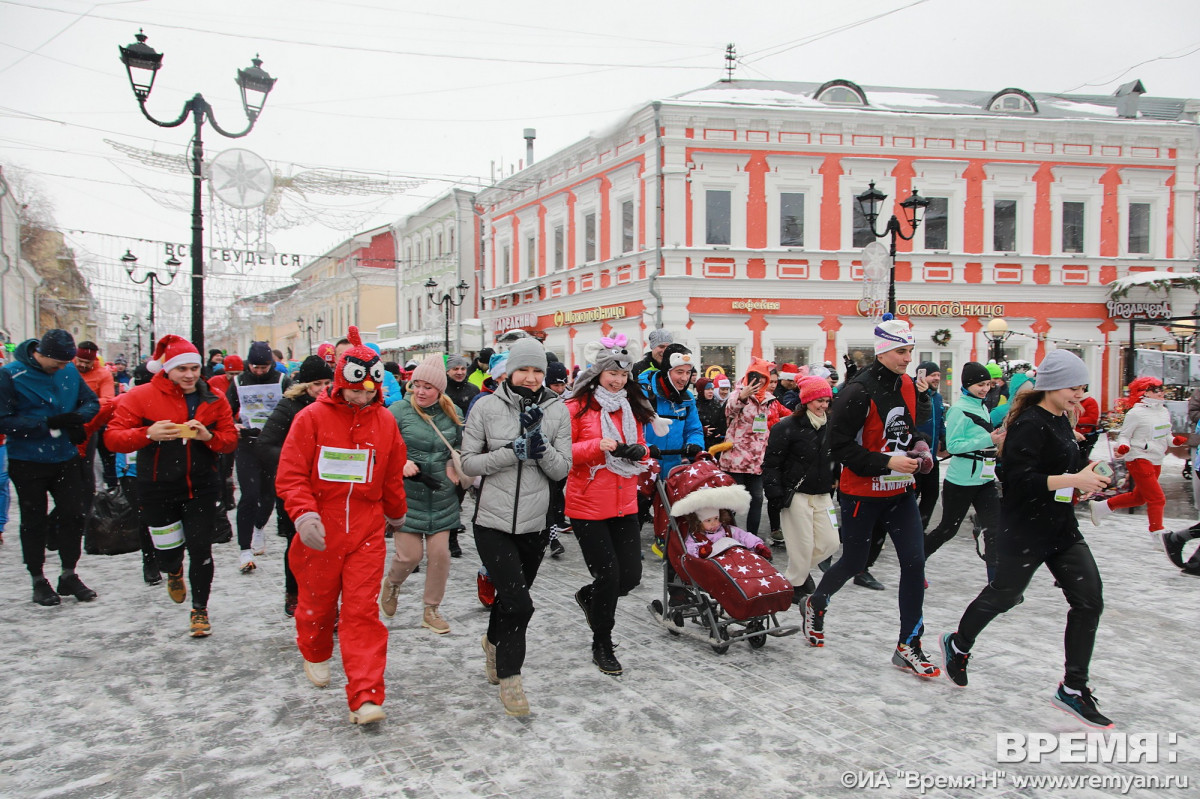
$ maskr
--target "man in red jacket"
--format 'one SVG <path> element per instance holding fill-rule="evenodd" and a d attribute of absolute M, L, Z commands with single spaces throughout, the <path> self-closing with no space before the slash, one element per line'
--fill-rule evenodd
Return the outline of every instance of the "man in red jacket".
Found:
<path fill-rule="evenodd" d="M 283 446 L 276 475 L 276 491 L 294 523 L 299 541 L 293 540 L 288 559 L 300 587 L 295 617 L 298 647 L 303 656 L 305 676 L 318 688 L 329 685 L 334 625 L 342 596 L 338 631 L 351 723 L 366 724 L 384 720 L 385 678 L 388 632 L 379 619 L 378 600 L 387 554 L 384 524 L 398 529 L 407 511 L 402 472 L 408 455 L 395 420 L 382 404 L 383 366 L 378 355 L 360 342 L 357 328 L 349 328 L 350 347 L 339 357 L 331 390 L 297 414 Z"/>
<path fill-rule="evenodd" d="M 233 451 L 238 441 L 229 404 L 223 396 L 213 393 L 200 377 L 202 359 L 195 345 L 179 336 L 168 335 L 161 338 L 147 367 L 155 375 L 149 383 L 135 387 L 121 401 L 103 436 L 106 445 L 112 452 L 138 452 L 137 495 L 140 515 L 153 537 L 158 563 L 168 573 L 167 590 L 173 602 L 182 603 L 188 593 L 183 578 L 183 557 L 186 549 L 189 559 L 189 579 L 193 594 L 190 627 L 192 637 L 206 637 L 212 632 L 207 608 L 213 574 L 211 543 L 222 490 L 217 454 Z"/>

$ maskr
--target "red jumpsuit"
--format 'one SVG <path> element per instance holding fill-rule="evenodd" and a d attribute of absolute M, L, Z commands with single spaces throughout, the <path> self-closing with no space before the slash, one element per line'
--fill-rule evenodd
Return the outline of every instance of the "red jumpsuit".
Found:
<path fill-rule="evenodd" d="M 350 709 L 355 711 L 366 701 L 382 706 L 385 697 L 384 682 L 388 634 L 379 617 L 377 601 L 387 554 L 384 534 L 385 518 L 401 519 L 407 511 L 402 472 L 408 455 L 393 416 L 377 401 L 360 408 L 343 401 L 339 390 L 335 397 L 326 394 L 298 413 L 283 446 L 276 479 L 276 493 L 283 499 L 289 517 L 298 520 L 303 514 L 317 511 L 325 528 L 325 550 L 317 551 L 294 539 L 288 560 L 300 586 L 296 614 L 297 644 L 306 661 L 317 663 L 330 659 L 333 648 L 333 629 L 341 595 L 339 637 L 342 660 L 347 679 L 346 693 Z M 322 477 L 321 449 L 371 450 L 365 482 L 336 481 Z"/>

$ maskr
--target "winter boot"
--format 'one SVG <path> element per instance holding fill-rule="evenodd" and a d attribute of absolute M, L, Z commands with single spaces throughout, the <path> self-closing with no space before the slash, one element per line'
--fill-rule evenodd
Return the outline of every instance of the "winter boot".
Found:
<path fill-rule="evenodd" d="M 458 540 L 461 530 L 453 530 L 449 532 L 448 548 L 451 558 L 462 558 L 462 550 Z"/>
<path fill-rule="evenodd" d="M 284 612 L 287 617 L 294 618 L 296 609 L 298 604 L 298 595 L 293 593 L 285 594 Z"/>
<path fill-rule="evenodd" d="M 574 596 L 577 603 L 583 612 L 590 630 L 592 628 L 592 624 L 590 616 L 590 605 L 592 594 L 592 585 L 590 584 L 582 587 L 576 592 Z"/>
<path fill-rule="evenodd" d="M 315 687 L 322 688 L 328 686 L 331 680 L 330 661 L 312 662 L 305 660 L 303 666 L 304 674 Z"/>
<path fill-rule="evenodd" d="M 440 614 L 438 605 L 430 605 L 426 604 L 424 609 L 422 627 L 430 630 L 438 634 L 445 634 L 450 632 L 450 626 Z"/>
<path fill-rule="evenodd" d="M 496 647 L 488 640 L 486 632 L 482 638 L 482 647 L 485 654 L 485 671 L 487 679 L 490 684 L 499 685 L 500 679 L 497 674 L 496 657 Z"/>
<path fill-rule="evenodd" d="M 1107 500 L 1092 500 L 1089 504 L 1090 515 L 1093 525 L 1100 526 L 1103 520 L 1112 514 L 1113 512 Z"/>
<path fill-rule="evenodd" d="M 33 586 L 32 601 L 37 604 L 44 606 L 55 606 L 61 604 L 61 600 L 59 594 L 54 591 L 49 582 L 45 577 L 40 577 L 34 581 Z"/>
<path fill-rule="evenodd" d="M 73 596 L 80 602 L 89 602 L 97 598 L 97 592 L 87 587 L 74 572 L 60 576 L 57 586 L 57 593 L 61 596 L 65 596 L 69 595 Z"/>
<path fill-rule="evenodd" d="M 923 678 L 935 677 L 940 675 L 940 670 L 937 666 L 930 662 L 921 649 L 919 640 L 914 639 L 912 644 L 899 643 L 892 657 L 893 664 L 902 669 L 908 670 Z"/>
<path fill-rule="evenodd" d="M 380 592 L 379 602 L 382 613 L 387 618 L 393 618 L 397 609 L 398 594 L 401 586 L 391 582 L 386 572 L 385 573 Z"/>
<path fill-rule="evenodd" d="M 1170 561 L 1178 568 L 1184 568 L 1184 562 L 1182 557 L 1182 553 L 1184 542 L 1174 533 L 1170 531 L 1163 531 L 1160 536 L 1163 547 Z"/>
<path fill-rule="evenodd" d="M 175 573 L 168 572 L 167 577 L 167 590 L 169 595 L 173 602 L 180 604 L 186 599 L 187 591 L 183 576 L 182 566 L 179 571 Z"/>
<path fill-rule="evenodd" d="M 954 642 L 955 638 L 954 633 L 946 633 L 940 638 L 943 657 L 945 673 L 957 686 L 964 687 L 968 684 L 967 667 L 970 653 L 961 651 L 957 647 Z"/>
<path fill-rule="evenodd" d="M 208 637 L 211 633 L 211 626 L 207 611 L 206 609 L 192 609 L 190 615 L 190 633 L 191 637 Z"/>
<path fill-rule="evenodd" d="M 522 678 L 520 674 L 499 679 L 500 691 L 500 697 L 508 716 L 524 716 L 529 715 L 530 711 L 529 703 L 523 689 Z"/>
<path fill-rule="evenodd" d="M 374 723 L 384 720 L 386 718 L 386 714 L 382 707 L 370 702 L 364 702 L 357 710 L 351 710 L 349 716 L 351 723 L 358 725 L 362 725 Z"/>
<path fill-rule="evenodd" d="M 823 647 L 824 641 L 823 625 L 826 609 L 817 610 L 812 603 L 811 595 L 803 604 L 804 614 L 802 625 L 803 634 L 809 645 L 813 647 Z"/>
<path fill-rule="evenodd" d="M 772 530 L 770 536 L 770 545 L 774 547 L 785 547 L 785 540 L 781 531 L 779 530 Z"/>
<path fill-rule="evenodd" d="M 1074 716 L 1090 726 L 1102 729 L 1109 729 L 1114 726 L 1113 722 L 1098 711 L 1098 701 L 1087 686 L 1076 692 L 1060 683 L 1057 691 L 1050 701 L 1054 706 Z"/>
<path fill-rule="evenodd" d="M 143 578 L 146 585 L 156 585 L 162 582 L 162 575 L 154 556 L 151 552 L 151 554 L 143 554 Z"/>
<path fill-rule="evenodd" d="M 620 676 L 623 672 L 621 665 L 615 656 L 611 642 L 594 642 L 592 646 L 593 662 L 599 669 L 603 673 L 614 676 Z"/>

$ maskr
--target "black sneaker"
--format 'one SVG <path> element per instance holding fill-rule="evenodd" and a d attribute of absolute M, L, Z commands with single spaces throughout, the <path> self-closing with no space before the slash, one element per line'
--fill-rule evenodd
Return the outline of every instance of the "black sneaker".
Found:
<path fill-rule="evenodd" d="M 822 573 L 827 572 L 833 562 L 832 555 L 818 564 L 818 567 Z"/>
<path fill-rule="evenodd" d="M 960 653 L 953 647 L 954 633 L 947 633 L 940 637 L 945 673 L 956 685 L 964 687 L 968 684 L 967 665 L 970 653 Z"/>
<path fill-rule="evenodd" d="M 1200 577 L 1200 563 L 1189 561 L 1182 569 L 1182 573 L 1186 575 Z"/>
<path fill-rule="evenodd" d="M 823 621 L 826 610 L 817 610 L 812 604 L 812 599 L 810 596 L 803 604 L 804 615 L 802 625 L 803 634 L 810 647 L 824 647 Z"/>
<path fill-rule="evenodd" d="M 881 591 L 885 589 L 884 585 L 871 575 L 869 571 L 864 570 L 855 576 L 853 579 L 854 584 L 863 587 L 873 590 Z"/>
<path fill-rule="evenodd" d="M 296 609 L 298 604 L 298 594 L 285 593 L 284 613 L 286 617 L 294 618 Z"/>
<path fill-rule="evenodd" d="M 449 534 L 448 546 L 450 555 L 453 558 L 462 558 L 462 550 L 458 540 L 460 530 L 452 530 Z"/>
<path fill-rule="evenodd" d="M 1170 561 L 1178 568 L 1184 568 L 1185 564 L 1182 557 L 1182 553 L 1184 542 L 1175 536 L 1173 532 L 1169 531 L 1164 531 L 1160 536 L 1163 548 Z"/>
<path fill-rule="evenodd" d="M 76 574 L 60 576 L 57 586 L 57 593 L 61 596 L 73 595 L 80 602 L 88 602 L 94 600 L 99 595 L 95 591 L 87 587 Z"/>
<path fill-rule="evenodd" d="M 1098 711 L 1098 702 L 1088 687 L 1084 687 L 1079 695 L 1066 692 L 1065 685 L 1061 683 L 1051 701 L 1054 706 L 1076 717 L 1087 725 L 1102 729 L 1109 729 L 1115 726 L 1112 721 Z"/>
<path fill-rule="evenodd" d="M 549 547 L 551 557 L 558 560 L 566 551 L 564 545 L 556 538 L 550 540 Z"/>
<path fill-rule="evenodd" d="M 583 612 L 590 630 L 592 626 L 590 615 L 591 585 L 586 585 L 578 590 L 574 595 L 577 603 Z"/>
<path fill-rule="evenodd" d="M 612 643 L 593 643 L 592 649 L 593 655 L 593 663 L 598 667 L 601 672 L 614 676 L 618 676 L 622 674 L 623 670 L 621 665 L 615 656 Z"/>
<path fill-rule="evenodd" d="M 61 600 L 58 594 L 54 591 L 49 582 L 46 578 L 42 577 L 34 582 L 33 587 L 32 601 L 37 604 L 44 606 L 56 606 L 61 604 Z"/>
<path fill-rule="evenodd" d="M 162 582 L 162 574 L 153 555 L 149 556 L 143 555 L 143 578 L 146 585 L 157 585 Z"/>

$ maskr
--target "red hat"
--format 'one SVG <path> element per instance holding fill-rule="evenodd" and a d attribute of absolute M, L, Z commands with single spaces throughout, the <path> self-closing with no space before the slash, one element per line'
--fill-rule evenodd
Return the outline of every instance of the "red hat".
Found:
<path fill-rule="evenodd" d="M 815 400 L 823 398 L 832 398 L 832 391 L 827 380 L 819 377 L 807 377 L 799 382 L 798 386 L 800 399 L 800 403 L 805 405 Z"/>
<path fill-rule="evenodd" d="M 335 345 L 329 342 L 324 342 L 317 346 L 316 354 L 324 359 L 330 366 L 332 368 L 335 361 L 335 354 L 336 350 Z"/>
<path fill-rule="evenodd" d="M 801 375 L 800 368 L 794 364 L 790 363 L 785 363 L 779 366 L 779 376 L 781 380 L 797 381 Z"/>
<path fill-rule="evenodd" d="M 1153 377 L 1144 376 L 1137 378 L 1130 383 L 1129 390 L 1128 405 L 1131 407 L 1141 401 L 1146 390 L 1158 387 L 1163 385 L 1163 381 Z"/>
<path fill-rule="evenodd" d="M 750 374 L 755 374 L 760 375 L 764 378 L 763 382 L 755 396 L 760 402 L 765 397 L 767 386 L 771 371 L 774 367 L 774 363 L 752 355 L 750 365 L 742 379 L 741 385 L 749 385 Z"/>
<path fill-rule="evenodd" d="M 225 373 L 238 372 L 244 371 L 244 363 L 240 355 L 230 354 L 224 358 L 223 364 Z"/>
<path fill-rule="evenodd" d="M 702 508 L 726 509 L 742 515 L 748 512 L 751 501 L 750 493 L 742 486 L 737 484 L 729 475 L 718 468 L 715 462 L 709 459 L 703 459 L 691 464 L 682 464 L 671 470 L 666 486 L 672 515 L 678 517 L 685 516 Z"/>
<path fill-rule="evenodd" d="M 171 333 L 159 339 L 153 357 L 146 363 L 147 369 L 152 373 L 163 371 L 167 372 L 176 367 L 189 364 L 202 365 L 203 361 L 197 348 L 190 341 Z"/>
<path fill-rule="evenodd" d="M 362 343 L 357 326 L 350 326 L 347 337 L 352 346 L 343 353 L 334 372 L 333 389 L 335 393 L 345 389 L 377 391 L 375 401 L 382 404 L 382 386 L 385 370 L 378 354 Z"/>

